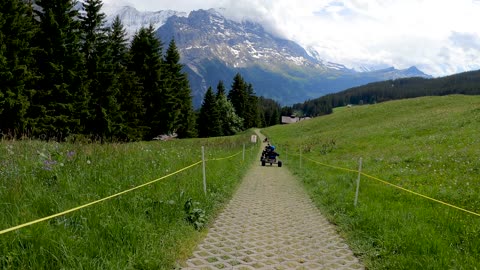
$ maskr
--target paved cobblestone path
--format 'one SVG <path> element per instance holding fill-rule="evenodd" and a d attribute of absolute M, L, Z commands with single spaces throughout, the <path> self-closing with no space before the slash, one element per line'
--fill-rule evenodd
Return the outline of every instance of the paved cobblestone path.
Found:
<path fill-rule="evenodd" d="M 323 217 L 311 201 L 302 186 L 294 178 L 286 168 L 268 165 L 264 167 L 258 162 L 249 171 L 232 199 L 216 220 L 203 241 L 194 252 L 192 257 L 187 261 L 185 269 L 365 269 L 343 240 L 336 232 L 334 227 Z"/>

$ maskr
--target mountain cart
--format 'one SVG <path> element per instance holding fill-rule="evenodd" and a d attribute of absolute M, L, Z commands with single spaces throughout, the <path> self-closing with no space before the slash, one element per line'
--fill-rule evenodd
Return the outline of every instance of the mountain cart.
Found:
<path fill-rule="evenodd" d="M 273 164 L 277 164 L 279 166 L 277 167 L 282 167 L 282 161 L 277 159 L 277 155 L 278 156 L 280 155 L 276 152 L 275 151 L 275 146 L 273 146 L 267 145 L 263 151 L 260 159 L 261 163 L 262 166 L 266 166 L 266 164 L 270 164 L 272 166 Z"/>

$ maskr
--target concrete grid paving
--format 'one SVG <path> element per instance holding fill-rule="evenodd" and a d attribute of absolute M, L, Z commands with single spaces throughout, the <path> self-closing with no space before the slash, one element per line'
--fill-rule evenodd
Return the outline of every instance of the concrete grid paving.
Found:
<path fill-rule="evenodd" d="M 292 269 L 364 269 L 364 267 L 354 255 L 342 238 L 336 233 L 335 229 L 320 213 L 310 200 L 304 189 L 294 178 L 287 169 L 268 165 L 262 168 L 259 161 L 247 174 L 231 201 L 217 218 L 206 237 L 196 249 L 191 257 L 186 263 L 185 270 L 194 269 Z"/>

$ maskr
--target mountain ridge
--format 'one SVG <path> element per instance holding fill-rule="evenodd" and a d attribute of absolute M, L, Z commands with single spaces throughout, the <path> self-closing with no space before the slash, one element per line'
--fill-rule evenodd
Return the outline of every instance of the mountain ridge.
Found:
<path fill-rule="evenodd" d="M 293 110 L 300 111 L 304 114 L 310 116 L 316 116 L 330 113 L 332 108 L 341 107 L 351 105 L 374 104 L 394 100 L 414 98 L 428 96 L 441 96 L 457 94 L 458 95 L 480 95 L 480 90 L 478 86 L 480 83 L 480 70 L 464 72 L 442 77 L 434 78 L 403 78 L 391 80 L 375 82 L 351 88 L 300 103 L 292 105 Z"/>
<path fill-rule="evenodd" d="M 175 41 L 185 70 L 188 74 L 191 84 L 194 106 L 198 108 L 209 85 L 213 87 L 221 80 L 228 84 L 236 73 L 240 72 L 247 82 L 252 83 L 258 95 L 274 99 L 284 105 L 289 105 L 370 82 L 414 76 L 431 77 L 414 67 L 403 70 L 393 68 L 360 72 L 338 63 L 332 63 L 319 58 L 320 54 L 311 48 L 306 49 L 293 41 L 280 38 L 266 31 L 262 25 L 248 21 L 236 22 L 225 17 L 216 9 L 192 11 L 188 14 L 171 12 L 144 13 L 148 18 L 157 22 L 159 26 L 155 34 L 164 44 L 168 44 L 173 37 Z M 129 19 L 135 18 L 139 13 L 132 13 L 136 16 L 128 16 Z M 149 21 L 140 17 L 136 21 Z"/>

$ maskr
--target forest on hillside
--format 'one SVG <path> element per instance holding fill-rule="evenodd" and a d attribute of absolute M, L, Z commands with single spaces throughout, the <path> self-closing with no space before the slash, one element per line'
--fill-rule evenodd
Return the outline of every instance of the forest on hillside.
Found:
<path fill-rule="evenodd" d="M 0 137 L 18 138 L 23 137 L 62 140 L 84 136 L 105 141 L 121 141 L 150 140 L 159 135 L 176 133 L 180 137 L 207 137 L 233 134 L 245 129 L 276 124 L 280 122 L 280 105 L 272 100 L 257 97 L 251 84 L 245 82 L 240 74 L 236 74 L 228 94 L 220 81 L 214 100 L 208 92 L 200 110 L 196 112 L 192 106 L 190 83 L 180 61 L 180 55 L 173 39 L 167 46 L 154 36 L 154 30 L 152 26 L 138 30 L 130 42 L 126 37 L 125 29 L 118 16 L 108 28 L 105 23 L 105 14 L 101 12 L 102 0 L 84 0 L 79 8 L 73 0 L 1 0 L 0 8 Z M 222 123 L 212 131 L 202 129 L 216 125 Z"/>
<path fill-rule="evenodd" d="M 323 96 L 319 98 L 296 104 L 289 108 L 284 108 L 281 115 L 289 115 L 296 112 L 308 116 L 318 116 L 331 113 L 333 108 L 345 106 L 350 104 L 354 105 L 371 104 L 393 100 L 421 97 L 424 96 L 440 96 L 453 94 L 476 95 L 480 94 L 480 71 L 471 71 L 433 79 L 417 78 L 405 78 L 385 81 L 372 83 L 362 86 L 352 88 L 336 93 Z"/>

